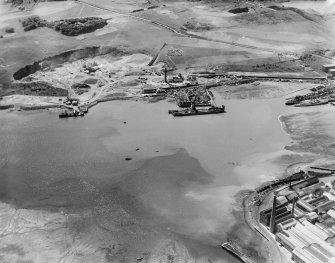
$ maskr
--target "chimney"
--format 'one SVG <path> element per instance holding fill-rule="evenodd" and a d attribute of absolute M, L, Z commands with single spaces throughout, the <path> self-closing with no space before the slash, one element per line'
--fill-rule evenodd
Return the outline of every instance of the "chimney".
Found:
<path fill-rule="evenodd" d="M 164 71 L 164 79 L 166 83 L 168 83 L 167 76 L 167 69 L 165 66 Z"/>
<path fill-rule="evenodd" d="M 270 224 L 270 232 L 274 234 L 276 229 L 275 217 L 276 215 L 276 194 L 275 192 L 273 199 L 273 203 L 271 215 Z"/>

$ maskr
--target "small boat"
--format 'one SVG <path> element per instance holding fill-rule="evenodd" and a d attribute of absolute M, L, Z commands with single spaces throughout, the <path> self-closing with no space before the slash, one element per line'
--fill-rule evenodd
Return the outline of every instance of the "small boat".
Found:
<path fill-rule="evenodd" d="M 323 105 L 328 104 L 328 100 L 324 100 L 314 99 L 313 100 L 309 100 L 298 103 L 300 104 L 296 104 L 293 106 L 298 107 L 303 107 L 312 106 Z"/>
<path fill-rule="evenodd" d="M 188 116 L 203 115 L 210 114 L 214 114 L 225 113 L 225 107 L 223 104 L 222 107 L 216 107 L 212 106 L 212 107 L 206 110 L 189 109 L 185 110 L 172 112 L 172 115 L 176 117 Z"/>

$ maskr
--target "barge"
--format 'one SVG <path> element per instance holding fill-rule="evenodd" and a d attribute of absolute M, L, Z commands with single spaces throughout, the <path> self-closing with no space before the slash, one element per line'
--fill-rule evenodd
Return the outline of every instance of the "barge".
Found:
<path fill-rule="evenodd" d="M 225 113 L 225 106 L 223 105 L 220 107 L 213 107 L 213 106 L 208 109 L 202 110 L 198 110 L 194 108 L 190 109 L 183 110 L 179 111 L 175 110 L 171 110 L 170 109 L 169 114 L 171 114 L 175 117 L 190 116 L 200 115 L 215 114 Z"/>
<path fill-rule="evenodd" d="M 243 254 L 241 250 L 237 245 L 230 241 L 226 241 L 228 242 L 224 242 L 221 246 L 222 248 L 231 254 L 236 258 L 240 260 L 241 262 L 246 263 L 252 263 L 252 262 L 247 256 Z"/>

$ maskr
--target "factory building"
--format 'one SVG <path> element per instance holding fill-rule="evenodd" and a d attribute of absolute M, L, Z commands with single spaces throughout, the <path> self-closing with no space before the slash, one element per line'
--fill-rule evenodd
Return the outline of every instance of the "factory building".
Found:
<path fill-rule="evenodd" d="M 316 207 L 315 207 L 307 202 L 307 201 L 300 199 L 301 200 L 297 201 L 297 207 L 304 211 L 309 213 L 312 212 L 316 211 Z"/>
<path fill-rule="evenodd" d="M 305 215 L 307 216 L 305 216 L 308 221 L 312 223 L 314 223 L 318 221 L 318 216 L 316 212 L 311 212 L 307 214 Z"/>
<path fill-rule="evenodd" d="M 318 206 L 322 203 L 329 201 L 329 198 L 327 196 L 323 195 L 321 196 L 316 198 L 309 201 L 309 205 L 310 204 L 314 206 Z"/>
<path fill-rule="evenodd" d="M 318 214 L 321 214 L 322 212 L 326 212 L 335 206 L 335 201 L 331 201 L 333 200 L 329 201 L 328 201 L 324 203 L 323 203 L 316 207 L 316 210 Z"/>
<path fill-rule="evenodd" d="M 335 77 L 335 69 L 330 69 L 328 72 L 330 76 L 331 74 L 331 77 Z"/>
<path fill-rule="evenodd" d="M 335 218 L 335 210 L 331 209 L 326 213 L 333 218 L 334 220 Z"/>
<path fill-rule="evenodd" d="M 304 217 L 306 213 L 296 206 L 295 207 L 293 213 L 294 218 L 298 219 Z M 293 205 L 292 204 L 288 204 L 287 209 L 292 212 L 293 208 Z"/>
<path fill-rule="evenodd" d="M 283 232 L 283 231 L 295 226 L 297 224 L 297 220 L 293 219 L 295 218 L 291 218 L 287 220 L 277 224 L 277 231 L 279 232 Z"/>
<path fill-rule="evenodd" d="M 292 191 L 293 192 L 290 192 L 285 196 L 289 202 L 292 202 L 293 200 L 298 198 L 299 197 L 297 193 Z"/>
<path fill-rule="evenodd" d="M 328 64 L 321 66 L 323 67 L 323 71 L 325 72 L 329 72 L 330 70 L 335 69 L 335 64 Z"/>
<path fill-rule="evenodd" d="M 320 189 L 323 184 L 324 183 L 321 182 L 314 184 L 304 188 L 300 190 L 302 193 L 298 195 L 301 196 L 306 195 L 311 193 L 318 189 Z"/>
<path fill-rule="evenodd" d="M 317 227 L 327 233 L 329 237 L 333 238 L 335 235 L 335 231 L 334 226 L 330 228 L 329 228 L 325 225 L 321 223 L 316 222 L 315 225 Z"/>
<path fill-rule="evenodd" d="M 271 208 L 266 209 L 260 212 L 260 219 L 259 219 L 262 224 L 266 226 L 270 226 L 270 222 L 272 210 L 272 206 Z M 285 205 L 278 205 L 280 206 L 276 206 L 276 216 L 279 216 L 288 211 Z"/>
<path fill-rule="evenodd" d="M 295 248 L 296 246 L 292 243 L 290 241 L 287 236 L 286 236 L 282 233 L 277 233 L 275 239 L 278 243 L 290 252 L 292 252 Z"/>
<path fill-rule="evenodd" d="M 329 243 L 325 242 L 330 238 L 334 237 L 334 233 L 329 228 L 327 232 L 325 229 L 321 229 L 322 225 L 318 226 L 312 224 L 305 219 L 300 222 L 296 221 L 295 225 L 287 229 L 283 229 L 281 233 L 276 233 L 276 240 L 285 248 L 290 251 L 292 256 L 292 260 L 299 263 L 335 263 L 335 247 L 332 247 Z"/>
<path fill-rule="evenodd" d="M 284 196 L 278 196 L 276 202 L 277 205 L 284 205 L 288 203 L 288 201 L 286 197 Z"/>
<path fill-rule="evenodd" d="M 319 179 L 316 177 L 310 177 L 312 178 L 308 178 L 298 182 L 294 183 L 291 184 L 290 188 L 296 191 L 300 189 L 300 188 L 304 188 L 317 183 L 319 182 Z"/>

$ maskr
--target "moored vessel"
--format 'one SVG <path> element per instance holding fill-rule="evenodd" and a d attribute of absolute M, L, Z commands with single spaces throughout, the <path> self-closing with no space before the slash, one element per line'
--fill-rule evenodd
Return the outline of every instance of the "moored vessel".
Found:
<path fill-rule="evenodd" d="M 176 117 L 188 116 L 203 115 L 210 114 L 214 114 L 225 113 L 225 106 L 223 105 L 220 107 L 215 107 L 213 106 L 208 109 L 204 109 L 200 110 L 196 109 L 195 108 L 178 111 L 169 111 L 169 113 Z"/>
<path fill-rule="evenodd" d="M 316 99 L 312 100 L 309 100 L 298 103 L 300 104 L 296 104 L 293 106 L 297 107 L 301 107 L 314 106 L 328 104 L 328 100 L 323 100 Z"/>

